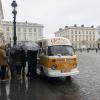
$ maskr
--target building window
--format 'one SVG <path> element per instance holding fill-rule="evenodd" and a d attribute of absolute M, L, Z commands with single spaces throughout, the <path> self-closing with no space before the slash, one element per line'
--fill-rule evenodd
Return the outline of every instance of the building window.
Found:
<path fill-rule="evenodd" d="M 7 36 L 7 42 L 9 40 L 9 36 Z"/>
<path fill-rule="evenodd" d="M 89 33 L 91 36 L 91 31 Z"/>
<path fill-rule="evenodd" d="M 93 43 L 93 47 L 94 49 L 94 45 Z"/>
<path fill-rule="evenodd" d="M 93 36 L 93 41 L 95 41 L 95 36 Z"/>
<path fill-rule="evenodd" d="M 12 27 L 12 31 L 14 31 L 14 27 Z"/>
<path fill-rule="evenodd" d="M 77 36 L 75 36 L 75 41 L 77 41 Z"/>
<path fill-rule="evenodd" d="M 73 36 L 72 34 L 71 39 L 73 42 Z"/>
<path fill-rule="evenodd" d="M 6 30 L 9 31 L 10 30 L 8 26 Z"/>
<path fill-rule="evenodd" d="M 90 36 L 90 40 L 91 42 L 91 38 Z"/>
<path fill-rule="evenodd" d="M 32 36 L 32 33 L 31 33 L 28 35 Z"/>
<path fill-rule="evenodd" d="M 33 39 L 32 34 L 31 32 L 29 35 L 29 40 L 32 40 Z"/>
<path fill-rule="evenodd" d="M 23 28 L 23 32 L 26 32 L 26 28 Z"/>
<path fill-rule="evenodd" d="M 71 30 L 71 34 L 73 34 L 73 30 Z"/>
<path fill-rule="evenodd" d="M 100 30 L 99 32 L 99 37 L 100 35 Z"/>
<path fill-rule="evenodd" d="M 27 34 L 25 33 L 23 33 L 24 40 L 26 41 L 27 39 Z"/>
<path fill-rule="evenodd" d="M 80 42 L 80 37 L 81 37 L 79 34 L 79 40 Z"/>
<path fill-rule="evenodd" d="M 83 42 L 84 40 L 84 33 L 83 35 Z"/>
<path fill-rule="evenodd" d="M 22 29 L 18 28 L 18 32 L 22 31 L 20 30 Z"/>
<path fill-rule="evenodd" d="M 75 34 L 77 34 L 77 31 L 75 31 Z"/>
<path fill-rule="evenodd" d="M 91 49 L 91 45 L 90 43 L 90 47 Z"/>
<path fill-rule="evenodd" d="M 32 32 L 32 28 L 29 28 L 29 32 Z"/>
<path fill-rule="evenodd" d="M 88 35 L 86 35 L 86 41 L 88 41 Z"/>
<path fill-rule="evenodd" d="M 34 30 L 35 33 L 37 31 L 35 27 Z"/>
<path fill-rule="evenodd" d="M 83 34 L 84 36 L 84 32 L 83 30 Z"/>

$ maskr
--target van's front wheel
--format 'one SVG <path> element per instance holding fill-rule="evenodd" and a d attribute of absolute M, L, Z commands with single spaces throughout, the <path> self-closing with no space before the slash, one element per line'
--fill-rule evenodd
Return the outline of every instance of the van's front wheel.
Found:
<path fill-rule="evenodd" d="M 42 76 L 46 76 L 42 67 L 40 67 L 41 73 Z"/>
<path fill-rule="evenodd" d="M 69 80 L 70 81 L 71 80 L 71 76 L 67 76 L 66 75 L 65 80 Z"/>

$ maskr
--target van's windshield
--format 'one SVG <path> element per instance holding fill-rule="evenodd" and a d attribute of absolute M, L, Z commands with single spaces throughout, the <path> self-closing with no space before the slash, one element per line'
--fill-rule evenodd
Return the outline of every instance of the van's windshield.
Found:
<path fill-rule="evenodd" d="M 60 55 L 64 55 L 62 56 L 66 55 L 64 56 L 68 55 L 72 55 L 71 56 L 74 54 L 74 50 L 73 50 L 72 46 L 64 45 L 56 45 L 52 46 L 49 46 L 48 49 L 47 55 L 49 56 Z"/>

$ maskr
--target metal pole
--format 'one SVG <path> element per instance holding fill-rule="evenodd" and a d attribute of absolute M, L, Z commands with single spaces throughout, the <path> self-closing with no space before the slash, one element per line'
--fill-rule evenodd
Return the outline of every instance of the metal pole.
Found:
<path fill-rule="evenodd" d="M 14 44 L 12 45 L 16 45 L 17 43 L 16 28 L 16 17 L 17 11 L 16 10 L 17 4 L 15 0 L 13 0 L 12 4 L 10 5 L 13 7 L 13 11 L 12 12 L 14 16 L 13 18 L 14 18 L 13 22 L 14 28 L 14 37 L 13 35 Z"/>
<path fill-rule="evenodd" d="M 14 23 L 13 21 L 14 27 L 14 35 L 13 37 L 14 43 L 15 46 L 17 42 L 16 29 L 16 14 L 14 14 Z"/>

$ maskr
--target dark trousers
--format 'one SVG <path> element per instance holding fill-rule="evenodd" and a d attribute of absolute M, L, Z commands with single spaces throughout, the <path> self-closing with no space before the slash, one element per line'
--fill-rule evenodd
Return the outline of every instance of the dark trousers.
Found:
<path fill-rule="evenodd" d="M 6 66 L 1 65 L 1 70 L 0 74 L 1 72 L 0 77 L 2 79 L 4 79 L 6 74 Z"/>
<path fill-rule="evenodd" d="M 21 71 L 22 67 L 21 65 L 16 65 L 16 70 L 17 74 L 21 75 Z"/>
<path fill-rule="evenodd" d="M 26 62 L 24 62 L 23 61 L 22 66 L 23 71 L 21 72 L 25 73 Z"/>
<path fill-rule="evenodd" d="M 30 79 L 34 79 L 35 76 L 36 78 L 37 72 L 36 74 L 37 65 L 36 61 L 34 62 L 35 61 L 30 62 L 29 60 L 28 65 L 28 75 Z"/>
<path fill-rule="evenodd" d="M 11 77 L 14 77 L 15 72 L 16 68 L 17 67 L 13 64 L 10 64 L 10 67 Z"/>

